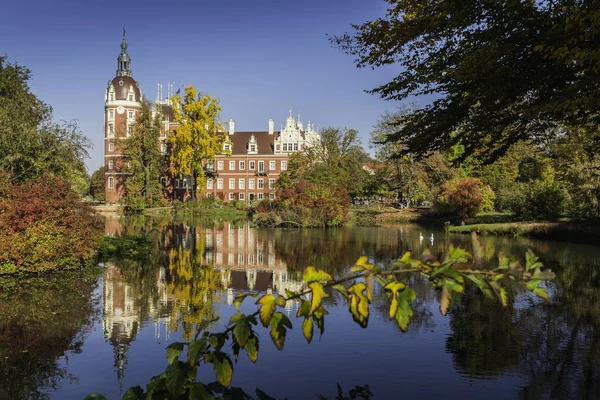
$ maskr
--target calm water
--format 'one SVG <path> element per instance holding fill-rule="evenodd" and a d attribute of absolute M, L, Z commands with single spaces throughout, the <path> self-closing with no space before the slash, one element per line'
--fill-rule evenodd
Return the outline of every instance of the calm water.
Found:
<path fill-rule="evenodd" d="M 194 332 L 194 324 L 217 315 L 224 322 L 235 312 L 232 302 L 237 290 L 284 291 L 301 289 L 303 269 L 310 264 L 339 276 L 362 255 L 367 255 L 379 265 L 386 266 L 407 250 L 417 254 L 428 248 L 437 255 L 451 244 L 471 248 L 470 236 L 444 236 L 442 232 L 415 226 L 321 230 L 267 230 L 251 228 L 245 221 L 145 220 L 106 219 L 106 233 L 114 235 L 145 233 L 152 239 L 152 248 L 141 261 L 123 259 L 105 260 L 99 272 L 68 273 L 40 279 L 0 280 L 0 399 L 40 398 L 81 399 L 90 392 L 101 392 L 116 400 L 129 386 L 145 384 L 166 367 L 165 346 L 174 341 L 187 340 Z M 358 384 L 369 384 L 376 399 L 419 398 L 600 398 L 600 247 L 505 238 L 483 238 L 486 258 L 493 261 L 497 251 L 522 256 L 529 247 L 558 274 L 550 289 L 554 301 L 548 305 L 522 293 L 512 306 L 505 309 L 473 292 L 454 300 L 446 317 L 439 314 L 439 294 L 417 275 L 409 280 L 418 295 L 413 307 L 415 315 L 406 334 L 388 319 L 384 296 L 375 298 L 367 329 L 354 323 L 346 305 L 338 298 L 328 297 L 325 334 L 307 345 L 295 316 L 297 304 L 289 302 L 286 308 L 294 325 L 282 352 L 276 349 L 263 327 L 257 328 L 262 340 L 257 363 L 252 365 L 244 353 L 234 367 L 233 384 L 253 392 L 257 386 L 272 396 L 293 399 L 314 399 L 318 393 L 334 398 L 336 381 L 346 390 Z M 215 380 L 211 366 L 199 369 L 206 382 Z M 247 300 L 241 310 L 250 313 L 257 307 Z M 426 240 L 418 240 L 421 231 Z"/>

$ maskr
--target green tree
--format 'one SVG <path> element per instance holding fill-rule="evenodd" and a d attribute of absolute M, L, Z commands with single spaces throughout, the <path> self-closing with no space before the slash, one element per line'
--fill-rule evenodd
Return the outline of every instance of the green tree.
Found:
<path fill-rule="evenodd" d="M 126 172 L 129 174 L 125 182 L 126 192 L 125 203 L 137 209 L 163 204 L 162 186 L 159 181 L 160 175 L 166 171 L 166 156 L 160 153 L 159 142 L 162 126 L 162 114 L 157 106 L 153 112 L 149 102 L 145 98 L 142 102 L 142 107 L 138 116 L 133 134 L 126 140 L 123 153 L 127 162 Z"/>
<path fill-rule="evenodd" d="M 403 117 L 396 133 L 389 137 L 389 141 L 400 141 L 407 146 L 404 150 L 419 154 L 434 150 L 448 149 L 457 144 L 464 145 L 463 158 L 476 153 L 490 160 L 504 153 L 512 144 L 524 139 L 538 140 L 560 133 L 558 125 L 586 127 L 598 138 L 600 93 L 598 89 L 600 78 L 600 55 L 595 44 L 600 34 L 600 4 L 596 2 L 561 0 L 548 2 L 536 1 L 484 1 L 470 0 L 457 3 L 448 1 L 386 0 L 390 5 L 385 17 L 352 26 L 353 32 L 330 38 L 332 44 L 353 56 L 358 67 L 377 67 L 393 64 L 400 66 L 401 73 L 389 82 L 369 91 L 385 99 L 402 100 L 410 96 L 435 95 L 437 99 Z"/>
<path fill-rule="evenodd" d="M 31 92 L 28 82 L 31 78 L 31 71 L 23 66 L 8 63 L 7 57 L 0 57 L 0 170 L 10 173 L 13 178 L 19 181 L 25 181 L 39 177 L 44 173 L 49 173 L 67 180 L 76 186 L 80 183 L 80 178 L 87 175 L 84 162 L 88 155 L 87 150 L 90 146 L 89 140 L 82 134 L 75 121 L 56 123 L 52 121 L 52 108 L 40 100 Z"/>
<path fill-rule="evenodd" d="M 213 161 L 216 154 L 224 153 L 224 144 L 228 138 L 220 118 L 221 108 L 217 99 L 207 94 L 198 93 L 192 85 L 186 86 L 183 98 L 178 95 L 172 97 L 175 119 L 180 125 L 167 141 L 173 146 L 170 158 L 175 174 L 190 176 L 192 188 L 191 195 L 193 200 L 195 199 L 197 188 L 205 188 L 205 179 L 202 162 L 205 160 Z"/>
<path fill-rule="evenodd" d="M 105 167 L 101 165 L 92 175 L 90 181 L 90 194 L 95 201 L 99 201 L 104 202 L 105 200 Z"/>
<path fill-rule="evenodd" d="M 351 129 L 327 128 L 321 131 L 321 140 L 317 143 L 306 148 L 304 152 L 293 156 L 290 161 L 287 172 L 283 173 L 280 184 L 284 186 L 296 183 L 300 180 L 305 180 L 318 185 L 326 185 L 344 187 L 352 197 L 364 194 L 365 190 L 369 185 L 369 173 L 363 169 L 363 163 L 369 162 L 370 158 L 359 143 L 358 138 L 358 131 Z"/>

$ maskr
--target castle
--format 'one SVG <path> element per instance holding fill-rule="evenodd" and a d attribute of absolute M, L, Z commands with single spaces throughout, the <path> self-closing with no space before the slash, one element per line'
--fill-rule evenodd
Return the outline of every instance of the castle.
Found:
<path fill-rule="evenodd" d="M 305 130 L 300 120 L 293 119 L 291 111 L 280 131 L 275 131 L 275 122 L 270 118 L 267 131 L 235 131 L 235 121 L 230 120 L 228 124 L 228 138 L 222 151 L 231 151 L 231 156 L 217 155 L 214 161 L 206 164 L 206 187 L 201 190 L 206 196 L 228 201 L 236 200 L 250 201 L 275 198 L 274 184 L 281 172 L 287 170 L 289 154 L 302 150 L 320 140 L 319 134 L 309 122 Z M 108 84 L 105 94 L 104 153 L 106 204 L 118 203 L 125 196 L 126 162 L 123 152 L 125 140 L 132 134 L 143 96 L 139 83 L 132 77 L 131 62 L 124 29 L 116 75 Z M 174 122 L 174 114 L 170 101 L 159 98 L 155 106 L 160 106 L 163 117 L 163 125 L 160 139 L 157 145 L 162 153 L 168 155 L 167 139 L 169 133 L 177 129 L 178 123 Z M 187 177 L 171 177 L 165 171 L 165 175 L 161 180 L 166 192 L 171 193 L 174 198 L 184 199 L 189 194 L 191 180 Z"/>

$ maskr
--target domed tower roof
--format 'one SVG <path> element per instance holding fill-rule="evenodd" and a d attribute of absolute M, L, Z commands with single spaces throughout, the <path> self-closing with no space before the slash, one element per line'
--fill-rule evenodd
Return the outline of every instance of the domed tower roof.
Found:
<path fill-rule="evenodd" d="M 140 101 L 141 97 L 141 93 L 137 83 L 132 77 L 128 76 L 117 76 L 111 81 L 111 85 L 114 87 L 115 95 L 115 100 L 128 100 L 128 95 L 131 86 L 135 94 L 135 100 Z"/>
<path fill-rule="evenodd" d="M 123 36 L 121 46 L 121 52 L 117 58 L 118 66 L 115 78 L 109 82 L 109 86 L 108 90 L 113 89 L 115 94 L 113 101 L 114 100 L 129 100 L 130 91 L 132 90 L 134 95 L 134 101 L 139 102 L 141 99 L 141 92 L 137 82 L 132 78 L 131 65 L 131 59 L 128 54 L 127 50 L 126 33 L 125 29 L 123 29 Z"/>

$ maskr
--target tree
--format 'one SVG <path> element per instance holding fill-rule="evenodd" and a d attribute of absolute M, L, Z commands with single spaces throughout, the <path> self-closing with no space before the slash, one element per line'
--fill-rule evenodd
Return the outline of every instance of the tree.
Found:
<path fill-rule="evenodd" d="M 167 141 L 173 146 L 170 158 L 174 174 L 190 176 L 192 187 L 191 196 L 194 201 L 197 188 L 205 188 L 205 177 L 203 169 L 203 160 L 213 161 L 216 154 L 226 153 L 224 149 L 224 144 L 227 139 L 227 135 L 220 120 L 221 108 L 217 99 L 207 94 L 198 93 L 192 85 L 186 86 L 183 99 L 178 94 L 172 97 L 175 119 L 180 125 Z"/>
<path fill-rule="evenodd" d="M 99 201 L 104 202 L 105 200 L 105 167 L 101 166 L 92 174 L 90 182 L 90 194 L 95 201 Z"/>
<path fill-rule="evenodd" d="M 161 174 L 166 171 L 166 156 L 160 153 L 159 142 L 162 126 L 162 114 L 157 106 L 153 112 L 149 102 L 144 98 L 132 135 L 126 140 L 123 154 L 128 163 L 125 171 L 129 174 L 125 181 L 126 193 L 125 202 L 131 206 L 144 208 L 162 204 L 162 186 L 159 181 Z"/>
<path fill-rule="evenodd" d="M 23 66 L 8 63 L 7 57 L 0 57 L 0 170 L 8 173 L 16 180 L 21 182 L 39 177 L 44 173 L 49 173 L 67 180 L 77 186 L 81 177 L 87 174 L 83 160 L 88 157 L 87 148 L 91 147 L 89 140 L 82 134 L 75 121 L 58 124 L 52 121 L 52 108 L 40 100 L 31 92 L 27 82 L 31 79 L 31 71 Z"/>
<path fill-rule="evenodd" d="M 280 184 L 285 185 L 295 184 L 301 179 L 319 185 L 326 185 L 344 187 L 352 197 L 362 194 L 367 186 L 369 174 L 363 168 L 363 163 L 370 161 L 370 158 L 358 142 L 358 131 L 350 129 L 327 128 L 321 131 L 321 140 L 315 144 L 306 148 L 303 153 L 298 153 L 292 156 L 287 171 L 282 174 Z"/>
<path fill-rule="evenodd" d="M 559 133 L 558 125 L 582 127 L 598 138 L 597 126 L 600 122 L 600 68 L 600 55 L 595 44 L 600 36 L 600 6 L 599 2 L 561 0 L 548 2 L 534 1 L 491 1 L 471 0 L 460 2 L 443 1 L 386 0 L 390 5 L 385 17 L 352 26 L 355 31 L 330 38 L 333 45 L 354 56 L 357 67 L 377 67 L 398 63 L 402 72 L 391 81 L 369 91 L 385 99 L 402 100 L 410 96 L 435 95 L 437 100 L 404 116 L 389 141 L 402 141 L 407 147 L 402 151 L 423 154 L 433 150 L 444 150 L 461 143 L 464 147 L 463 157 L 478 153 L 489 160 L 503 154 L 512 144 L 524 139 L 538 140 Z M 593 145 L 597 150 L 599 141 L 595 140 Z"/>

